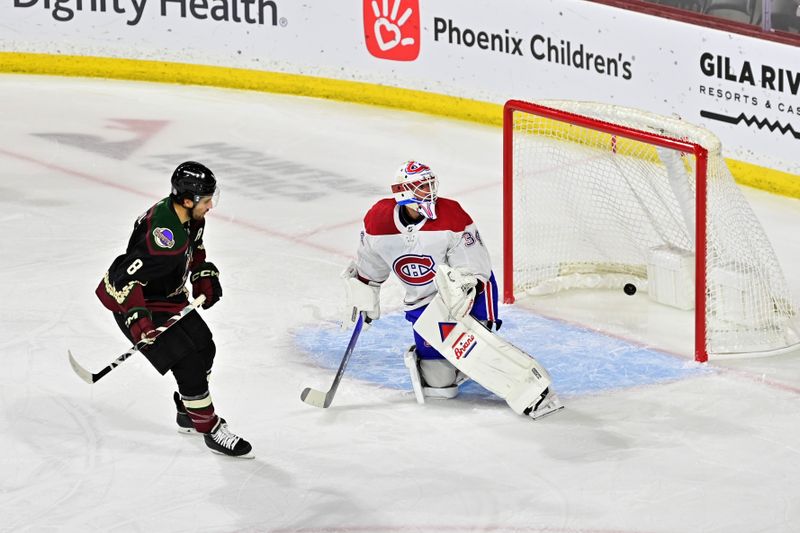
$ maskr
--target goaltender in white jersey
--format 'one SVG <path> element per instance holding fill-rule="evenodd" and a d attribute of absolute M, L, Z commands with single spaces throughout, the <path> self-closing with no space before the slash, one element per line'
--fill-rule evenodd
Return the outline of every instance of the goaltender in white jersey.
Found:
<path fill-rule="evenodd" d="M 404 286 L 405 317 L 413 325 L 415 342 L 405 354 L 405 364 L 409 369 L 417 401 L 424 404 L 425 398 L 455 398 L 460 383 L 471 378 L 507 401 L 515 412 L 538 418 L 562 407 L 552 390 L 550 376 L 533 358 L 491 332 L 503 323 L 497 318 L 497 285 L 492 271 L 490 258 L 475 223 L 456 201 L 438 197 L 438 179 L 428 166 L 415 161 L 406 161 L 399 170 L 392 186 L 393 197 L 378 201 L 365 216 L 356 261 L 347 266 L 343 274 L 347 291 L 347 306 L 343 327 L 355 324 L 360 313 L 364 313 L 367 324 L 380 318 L 379 290 L 381 285 L 393 272 Z"/>

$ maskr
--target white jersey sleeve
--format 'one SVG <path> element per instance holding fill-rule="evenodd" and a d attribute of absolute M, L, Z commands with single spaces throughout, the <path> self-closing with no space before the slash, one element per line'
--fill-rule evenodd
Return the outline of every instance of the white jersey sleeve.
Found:
<path fill-rule="evenodd" d="M 382 283 L 388 279 L 391 271 L 390 267 L 384 259 L 373 247 L 375 238 L 367 233 L 365 228 L 361 230 L 360 239 L 360 243 L 358 248 L 356 265 L 358 272 L 361 277 L 374 282 Z"/>

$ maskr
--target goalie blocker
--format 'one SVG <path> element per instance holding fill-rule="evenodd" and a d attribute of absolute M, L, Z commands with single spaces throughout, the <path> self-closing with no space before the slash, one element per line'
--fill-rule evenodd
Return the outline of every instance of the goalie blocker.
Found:
<path fill-rule="evenodd" d="M 444 287 L 453 282 L 452 269 L 440 264 L 435 277 L 439 292 L 414 324 L 414 330 L 459 370 L 484 387 L 506 401 L 514 412 L 536 419 L 553 412 L 563 407 L 551 389 L 552 381 L 548 372 L 531 356 L 491 332 L 469 314 L 455 320 L 443 297 L 449 293 Z"/>

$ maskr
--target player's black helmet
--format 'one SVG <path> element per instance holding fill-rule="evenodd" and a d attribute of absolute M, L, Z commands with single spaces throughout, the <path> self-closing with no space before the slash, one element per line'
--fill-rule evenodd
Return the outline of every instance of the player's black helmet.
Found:
<path fill-rule="evenodd" d="M 172 175 L 171 182 L 171 195 L 174 200 L 179 202 L 187 198 L 197 202 L 202 197 L 213 195 L 217 189 L 217 183 L 213 172 L 205 166 L 199 163 L 192 161 L 187 161 L 180 164 L 175 170 Z"/>

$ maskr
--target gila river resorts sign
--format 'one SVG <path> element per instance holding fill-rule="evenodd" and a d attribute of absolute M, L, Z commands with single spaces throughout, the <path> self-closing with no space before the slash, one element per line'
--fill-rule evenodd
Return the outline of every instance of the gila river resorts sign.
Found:
<path fill-rule="evenodd" d="M 715 84 L 701 84 L 698 88 L 700 94 L 741 104 L 740 113 L 735 116 L 702 110 L 701 116 L 735 125 L 742 124 L 750 127 L 763 128 L 800 140 L 800 130 L 789 117 L 800 117 L 800 101 L 795 100 L 800 92 L 800 70 L 796 71 L 768 64 L 737 60 L 730 57 L 703 52 L 700 56 L 700 69 L 704 76 L 729 85 L 727 89 Z M 758 109 L 770 110 L 773 108 L 788 118 L 784 121 L 778 120 L 772 121 L 758 117 Z M 766 97 L 750 93 L 751 87 L 769 91 Z M 770 94 L 785 98 L 770 98 Z M 752 110 L 749 114 L 748 107 Z"/>

